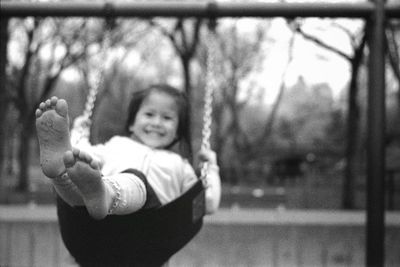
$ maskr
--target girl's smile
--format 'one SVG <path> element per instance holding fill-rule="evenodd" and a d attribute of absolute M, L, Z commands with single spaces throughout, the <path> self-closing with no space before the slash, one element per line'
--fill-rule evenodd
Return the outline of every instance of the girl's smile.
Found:
<path fill-rule="evenodd" d="M 167 94 L 160 92 L 152 92 L 143 102 L 136 115 L 135 121 L 130 128 L 132 132 L 132 138 L 152 148 L 164 148 L 171 144 L 175 140 L 178 126 L 178 108 L 174 99 Z"/>

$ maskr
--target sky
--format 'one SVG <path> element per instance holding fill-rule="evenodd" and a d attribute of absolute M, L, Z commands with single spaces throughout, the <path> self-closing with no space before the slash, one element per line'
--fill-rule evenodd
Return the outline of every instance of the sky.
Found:
<path fill-rule="evenodd" d="M 312 84 L 326 83 L 330 86 L 334 97 L 338 97 L 343 88 L 345 88 L 350 78 L 350 66 L 348 61 L 342 57 L 319 46 L 297 34 L 294 40 L 293 60 L 290 64 L 285 79 L 285 85 L 290 86 L 297 82 L 298 78 L 302 76 L 307 84 L 314 85 Z M 267 89 L 265 93 L 265 99 L 266 103 L 273 103 L 277 95 L 281 83 L 281 79 L 287 65 L 289 53 L 289 43 L 292 33 L 283 19 L 277 19 L 273 20 L 270 30 L 268 32 L 268 37 L 274 40 L 273 44 L 268 44 L 270 50 L 264 63 L 262 70 L 255 79 Z M 352 56 L 353 51 L 351 45 L 349 35 L 337 27 L 332 27 L 331 20 L 312 19 L 308 19 L 304 26 L 304 31 L 321 39 L 348 55 Z M 361 25 L 361 21 L 337 20 L 337 23 L 344 25 L 353 31 L 357 30 Z"/>
<path fill-rule="evenodd" d="M 307 84 L 312 85 L 322 83 L 326 83 L 331 87 L 334 98 L 339 97 L 340 93 L 347 85 L 350 78 L 350 66 L 348 61 L 342 57 L 325 49 L 320 47 L 312 42 L 305 39 L 297 34 L 294 41 L 293 59 L 287 72 L 285 79 L 285 85 L 290 86 L 297 82 L 298 78 L 302 76 Z M 288 27 L 286 21 L 282 18 L 273 18 L 271 27 L 268 31 L 268 39 L 274 39 L 274 44 L 268 43 L 268 54 L 262 68 L 262 72 L 250 78 L 257 81 L 257 83 L 266 88 L 265 93 L 265 102 L 269 104 L 273 103 L 277 95 L 281 82 L 283 73 L 287 65 L 289 50 L 289 41 L 292 36 L 292 32 Z M 340 18 L 334 19 L 304 18 L 302 28 L 307 33 L 313 35 L 341 51 L 347 55 L 352 56 L 353 50 L 351 43 L 350 36 L 341 27 L 345 28 L 352 33 L 358 32 L 361 28 L 362 24 L 362 20 Z M 333 3 L 340 2 L 351 3 L 366 2 L 363 0 L 288 0 L 285 2 L 329 2 Z M 242 19 L 242 29 L 250 31 L 258 21 L 254 19 Z M 261 0 L 258 2 L 279 2 L 279 0 Z M 333 20 L 340 27 L 332 25 Z"/>

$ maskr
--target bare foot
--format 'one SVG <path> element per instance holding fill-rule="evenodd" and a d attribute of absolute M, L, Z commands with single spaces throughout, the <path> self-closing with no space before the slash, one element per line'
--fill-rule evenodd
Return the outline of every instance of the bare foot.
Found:
<path fill-rule="evenodd" d="M 95 219 L 102 219 L 107 215 L 112 202 L 113 196 L 111 191 L 105 184 L 102 179 L 98 162 L 95 160 L 88 154 L 77 149 L 73 149 L 72 151 L 67 151 L 64 155 L 64 163 L 70 178 L 75 184 L 81 192 L 85 205 L 90 215 Z"/>
<path fill-rule="evenodd" d="M 36 127 L 40 150 L 40 162 L 43 173 L 50 178 L 54 178 L 61 174 L 66 170 L 63 161 L 63 156 L 66 151 L 71 149 L 69 127 L 68 106 L 65 100 L 52 97 L 39 105 L 39 107 L 36 111 Z"/>

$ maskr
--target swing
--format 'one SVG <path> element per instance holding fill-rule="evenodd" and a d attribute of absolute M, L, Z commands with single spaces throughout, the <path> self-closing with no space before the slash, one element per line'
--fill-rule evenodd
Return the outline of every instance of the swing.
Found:
<path fill-rule="evenodd" d="M 110 215 L 102 220 L 93 220 L 84 207 L 71 207 L 58 196 L 57 201 L 57 212 L 62 240 L 70 253 L 81 266 L 160 266 L 168 261 L 170 257 L 186 245 L 200 230 L 203 224 L 203 217 L 205 213 L 205 189 L 204 178 L 207 173 L 207 166 L 205 163 L 201 169 L 201 175 L 193 187 L 175 200 L 161 207 L 144 209 L 128 215 Z M 212 95 L 214 88 L 213 69 L 215 60 L 212 52 L 216 49 L 214 36 L 210 36 L 208 43 L 207 70 L 204 103 L 204 109 L 202 139 L 202 146 L 209 147 L 209 140 L 211 132 Z M 104 75 L 99 72 L 94 86 L 90 87 L 85 107 L 84 116 L 90 119 L 99 85 Z M 106 34 L 103 46 L 103 51 L 107 50 L 109 41 Z M 140 177 L 142 173 L 134 173 Z M 153 201 L 148 199 L 146 203 Z M 214 30 L 209 33 L 215 34 Z"/>

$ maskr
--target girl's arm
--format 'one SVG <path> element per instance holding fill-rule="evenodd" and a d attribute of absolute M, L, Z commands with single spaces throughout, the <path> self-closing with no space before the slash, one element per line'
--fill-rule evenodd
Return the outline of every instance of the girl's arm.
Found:
<path fill-rule="evenodd" d="M 202 162 L 207 162 L 208 166 L 208 169 L 206 177 L 206 190 L 205 195 L 206 201 L 206 213 L 209 214 L 215 213 L 218 209 L 220 203 L 221 195 L 221 184 L 219 172 L 219 168 L 217 164 L 217 157 L 215 152 L 211 150 L 207 149 L 202 149 L 199 153 L 199 160 Z"/>

